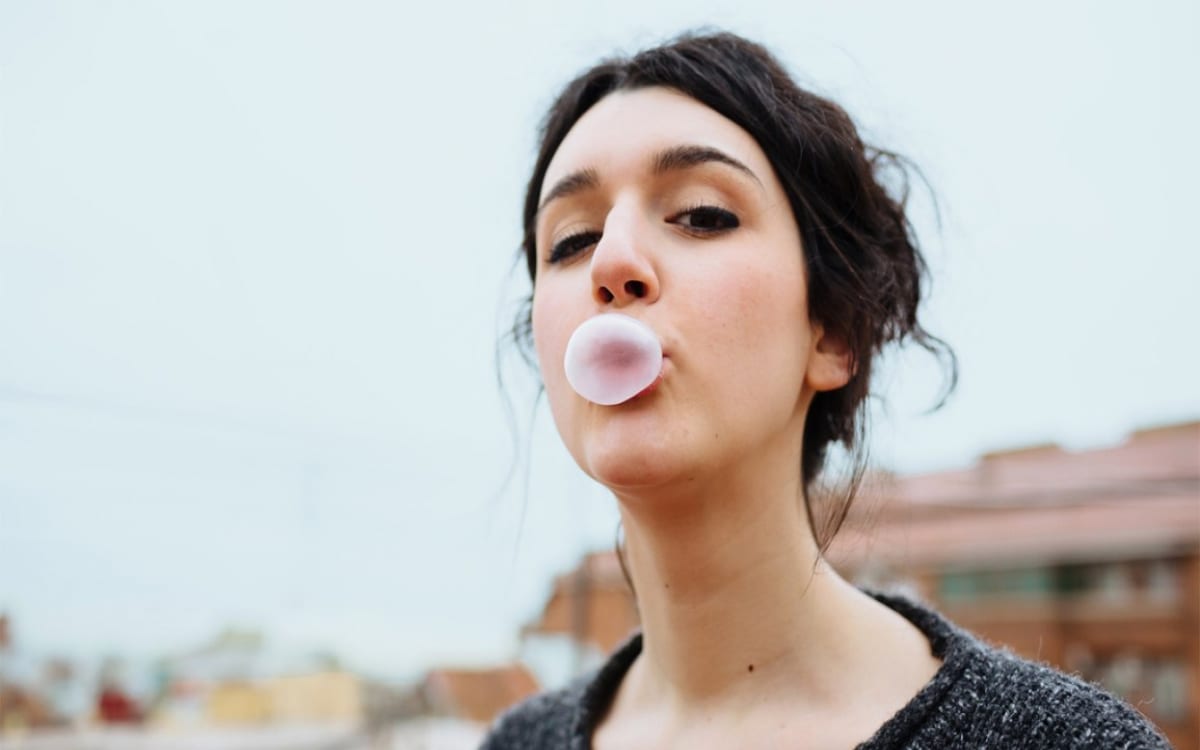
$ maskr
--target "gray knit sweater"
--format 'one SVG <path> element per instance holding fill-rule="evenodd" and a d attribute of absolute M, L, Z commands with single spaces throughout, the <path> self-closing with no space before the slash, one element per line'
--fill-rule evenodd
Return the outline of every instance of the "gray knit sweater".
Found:
<path fill-rule="evenodd" d="M 988 645 L 927 608 L 901 597 L 873 594 L 879 600 L 910 620 L 930 639 L 932 653 L 944 662 L 934 678 L 857 750 L 934 749 L 1058 750 L 1170 748 L 1167 742 L 1145 718 L 1127 704 L 1092 685 Z M 500 716 L 485 739 L 480 750 L 590 750 L 592 732 L 641 649 L 640 633 L 621 646 L 598 671 L 563 689 L 534 696 Z"/>

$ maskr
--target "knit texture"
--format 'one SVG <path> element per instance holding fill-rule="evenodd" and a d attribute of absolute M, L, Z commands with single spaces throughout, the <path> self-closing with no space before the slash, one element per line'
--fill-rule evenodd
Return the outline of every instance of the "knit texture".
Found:
<path fill-rule="evenodd" d="M 872 596 L 910 620 L 930 641 L 932 653 L 944 662 L 934 678 L 867 741 L 858 745 L 858 750 L 940 749 L 1051 750 L 1136 750 L 1171 747 L 1142 714 L 1098 687 L 988 645 L 926 607 L 905 598 L 878 593 Z M 626 642 L 598 670 L 562 689 L 534 696 L 501 715 L 485 738 L 480 750 L 590 750 L 592 732 L 605 713 L 623 677 L 642 649 L 640 633 Z"/>

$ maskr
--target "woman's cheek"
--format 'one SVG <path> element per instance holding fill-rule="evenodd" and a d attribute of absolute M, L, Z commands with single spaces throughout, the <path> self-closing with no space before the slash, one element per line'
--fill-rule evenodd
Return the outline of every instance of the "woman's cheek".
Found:
<path fill-rule="evenodd" d="M 553 295 L 547 293 L 541 297 L 535 296 L 532 314 L 532 332 L 541 375 L 549 395 L 553 400 L 566 384 L 563 362 L 566 345 L 571 332 L 571 324 L 561 305 L 556 305 Z"/>
<path fill-rule="evenodd" d="M 708 299 L 718 303 L 706 305 L 708 342 L 715 355 L 713 365 L 726 376 L 727 395 L 740 403 L 746 399 L 763 398 L 782 386 L 788 388 L 796 377 L 798 349 L 805 341 L 806 321 L 803 292 L 797 280 L 780 273 L 778 269 L 746 264 L 737 272 L 722 275 L 720 285 L 709 289 Z"/>

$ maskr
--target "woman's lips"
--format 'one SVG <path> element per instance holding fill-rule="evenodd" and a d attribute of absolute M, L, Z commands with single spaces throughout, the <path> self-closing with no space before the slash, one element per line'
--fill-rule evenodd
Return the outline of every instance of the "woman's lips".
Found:
<path fill-rule="evenodd" d="M 663 381 L 668 359 L 668 357 L 665 353 L 663 356 L 663 368 L 651 384 L 634 396 L 631 400 L 636 399 L 655 392 L 659 386 Z"/>

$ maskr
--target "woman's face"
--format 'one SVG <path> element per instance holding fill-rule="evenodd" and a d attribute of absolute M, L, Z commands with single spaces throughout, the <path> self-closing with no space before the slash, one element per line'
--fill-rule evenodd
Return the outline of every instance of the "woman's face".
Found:
<path fill-rule="evenodd" d="M 532 313 L 534 343 L 554 419 L 568 450 L 586 473 L 615 490 L 643 488 L 696 479 L 763 456 L 789 454 L 798 468 L 804 414 L 813 392 L 845 383 L 845 359 L 822 344 L 819 330 L 809 323 L 802 243 L 786 196 L 761 148 L 741 127 L 691 98 L 664 87 L 612 93 L 589 110 L 572 128 L 551 161 L 544 180 L 536 222 L 537 270 Z M 651 391 L 617 406 L 598 406 L 575 394 L 564 377 L 563 356 L 570 335 L 584 320 L 605 312 L 621 312 L 647 323 L 659 336 L 665 356 L 662 381 Z"/>

